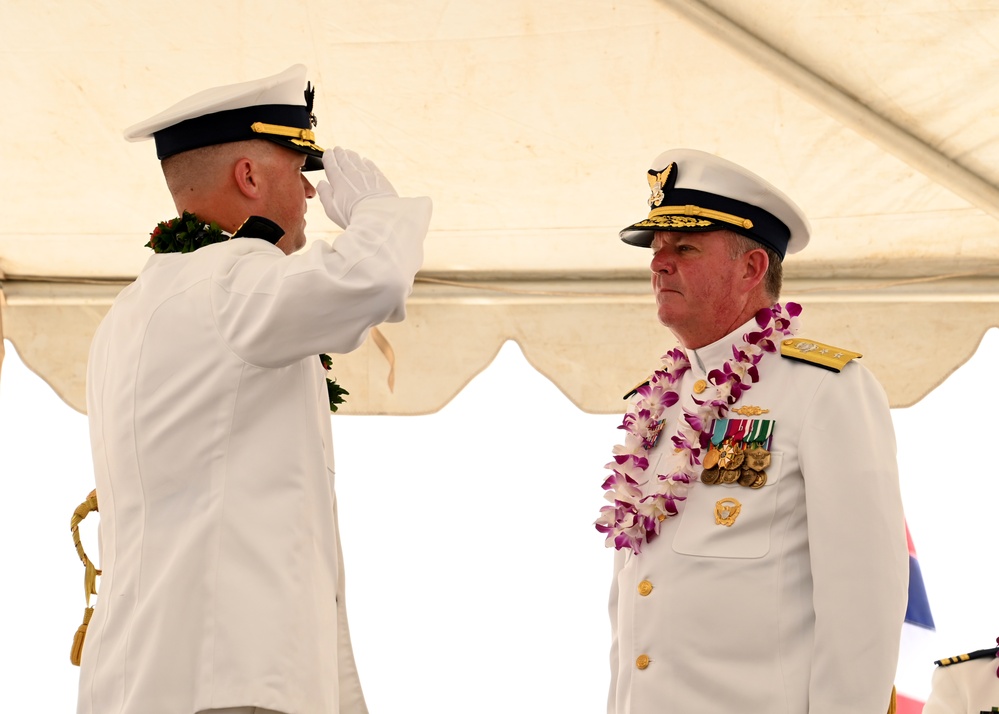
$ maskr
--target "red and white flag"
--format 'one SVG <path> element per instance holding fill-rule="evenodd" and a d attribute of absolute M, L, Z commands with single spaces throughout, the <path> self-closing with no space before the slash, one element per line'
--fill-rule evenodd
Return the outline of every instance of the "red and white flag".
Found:
<path fill-rule="evenodd" d="M 899 659 L 895 682 L 897 694 L 897 714 L 921 714 L 926 699 L 929 694 L 935 659 L 939 657 L 935 650 L 935 628 L 912 538 L 906 525 L 909 556 L 909 579 L 907 608 L 903 627 Z"/>

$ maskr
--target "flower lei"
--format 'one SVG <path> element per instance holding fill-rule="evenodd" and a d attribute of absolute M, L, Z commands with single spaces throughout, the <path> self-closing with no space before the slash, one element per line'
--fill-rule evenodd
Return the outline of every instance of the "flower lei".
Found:
<path fill-rule="evenodd" d="M 173 252 L 186 253 L 191 252 L 203 246 L 228 240 L 229 236 L 225 234 L 216 222 L 204 222 L 192 213 L 184 211 L 181 216 L 158 223 L 150 235 L 150 241 L 144 246 L 150 248 L 157 253 L 169 253 Z"/>
<path fill-rule="evenodd" d="M 777 352 L 777 347 L 771 337 L 776 333 L 786 336 L 796 334 L 801 305 L 789 302 L 783 308 L 780 303 L 759 311 L 755 317 L 759 330 L 744 334 L 742 346 L 733 345 L 733 357 L 720 368 L 708 373 L 707 380 L 710 386 L 703 400 L 694 398 L 694 411 L 685 409 L 671 440 L 675 450 L 657 463 L 655 479 L 650 478 L 648 457 L 665 425 L 664 412 L 681 400 L 675 386 L 691 365 L 686 354 L 677 347 L 662 357 L 662 367 L 654 372 L 649 381 L 636 390 L 637 396 L 619 428 L 626 432 L 624 444 L 614 446 L 613 461 L 604 466 L 614 472 L 603 482 L 604 496 L 612 505 L 602 507 L 594 527 L 606 535 L 606 547 L 629 548 L 636 554 L 659 534 L 661 521 L 679 514 L 679 502 L 685 500 L 688 489 L 699 477 L 698 468 L 710 441 L 710 431 L 714 420 L 725 417 L 730 408 L 759 378 L 758 364 L 766 353 Z"/>
<path fill-rule="evenodd" d="M 194 214 L 184 210 L 182 215 L 166 221 L 159 222 L 150 234 L 150 240 L 144 245 L 157 253 L 190 253 L 204 246 L 229 240 L 230 236 L 224 232 L 216 222 L 204 222 Z M 328 354 L 319 354 L 323 368 L 327 372 L 326 381 L 331 412 L 337 412 L 338 406 L 344 402 L 343 396 L 350 394 L 328 375 L 332 367 L 332 360 Z"/>

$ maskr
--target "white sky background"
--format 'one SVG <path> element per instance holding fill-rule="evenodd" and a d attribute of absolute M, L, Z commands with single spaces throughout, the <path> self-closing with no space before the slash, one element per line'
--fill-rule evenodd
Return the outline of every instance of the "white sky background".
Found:
<path fill-rule="evenodd" d="M 515 344 L 507 342 L 492 365 L 439 413 L 422 417 L 333 417 L 338 492 L 353 643 L 369 706 L 373 714 L 406 711 L 464 714 L 472 702 L 479 713 L 567 711 L 597 714 L 605 710 L 609 629 L 605 604 L 612 558 L 591 524 L 602 501 L 600 487 L 621 416 L 583 415 L 549 382 L 530 367 Z M 40 379 L 25 368 L 9 341 L 0 379 L 0 465 L 5 509 L 0 513 L 3 577 L 0 592 L 0 684 L 6 712 L 74 712 L 78 669 L 68 662 L 70 643 L 83 615 L 83 569 L 73 549 L 69 526 L 71 513 L 94 486 L 85 418 L 65 405 Z M 999 569 L 995 565 L 999 469 L 989 455 L 998 430 L 999 381 L 992 376 L 999 361 L 999 330 L 992 329 L 974 358 L 915 407 L 894 411 L 903 497 L 937 627 L 929 648 L 932 659 L 993 645 L 999 633 Z M 96 555 L 93 514 L 82 525 L 88 553 Z"/>

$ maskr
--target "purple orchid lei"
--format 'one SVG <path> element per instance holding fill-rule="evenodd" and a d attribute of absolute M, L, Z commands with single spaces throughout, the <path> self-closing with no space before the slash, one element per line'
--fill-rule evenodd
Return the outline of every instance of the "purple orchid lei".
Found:
<path fill-rule="evenodd" d="M 660 458 L 655 470 L 656 478 L 649 478 L 649 454 L 665 425 L 665 411 L 681 400 L 675 386 L 691 366 L 686 354 L 676 347 L 662 357 L 662 367 L 654 372 L 648 383 L 640 387 L 619 429 L 626 431 L 625 442 L 613 448 L 613 461 L 605 465 L 613 473 L 603 482 L 604 496 L 612 505 L 603 506 L 594 527 L 605 535 L 606 547 L 629 548 L 636 554 L 659 534 L 661 522 L 679 513 L 679 504 L 686 499 L 688 489 L 698 478 L 698 468 L 710 441 L 709 430 L 716 419 L 723 418 L 744 393 L 760 380 L 758 366 L 765 353 L 775 353 L 778 348 L 772 337 L 777 333 L 786 337 L 796 333 L 801 306 L 790 302 L 783 306 L 779 303 L 759 311 L 755 317 L 759 330 L 744 334 L 742 346 L 733 345 L 733 358 L 707 375 L 708 388 L 703 401 L 694 397 L 695 410 L 683 409 L 683 415 L 671 439 L 674 449 Z"/>

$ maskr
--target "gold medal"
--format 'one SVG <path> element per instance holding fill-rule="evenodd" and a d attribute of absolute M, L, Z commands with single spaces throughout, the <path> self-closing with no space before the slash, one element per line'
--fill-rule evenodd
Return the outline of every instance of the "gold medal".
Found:
<path fill-rule="evenodd" d="M 756 479 L 750 487 L 754 489 L 758 489 L 764 486 L 767 481 L 767 477 L 766 472 L 762 471 L 757 473 L 758 474 Z"/>
<path fill-rule="evenodd" d="M 768 468 L 771 462 L 771 453 L 760 444 L 755 444 L 744 451 L 745 457 L 745 462 L 744 466 L 758 472 Z"/>
<path fill-rule="evenodd" d="M 718 465 L 720 454 L 719 450 L 712 444 L 705 456 L 702 465 L 704 469 L 711 469 Z"/>
<path fill-rule="evenodd" d="M 721 475 L 721 470 L 716 467 L 714 468 L 707 468 L 702 471 L 700 479 L 703 483 L 710 485 L 717 483 Z"/>
<path fill-rule="evenodd" d="M 733 451 L 733 447 L 730 441 L 726 440 L 721 445 L 719 449 L 719 460 L 718 464 L 719 468 L 730 468 L 731 461 L 730 461 Z"/>
<path fill-rule="evenodd" d="M 723 469 L 739 469 L 745 459 L 745 455 L 743 449 L 739 444 L 730 442 L 724 442 L 721 448 L 718 466 Z"/>
<path fill-rule="evenodd" d="M 732 456 L 730 460 L 731 465 L 730 468 L 733 469 L 739 469 L 744 463 L 745 459 L 745 455 L 743 450 L 736 445 L 736 449 Z"/>
<path fill-rule="evenodd" d="M 751 487 L 758 477 L 758 472 L 744 465 L 740 473 L 738 481 L 739 485 L 746 487 Z"/>
<path fill-rule="evenodd" d="M 721 470 L 721 475 L 720 482 L 726 484 L 735 483 L 739 478 L 741 474 L 741 470 L 737 468 L 735 469 L 725 469 Z"/>

